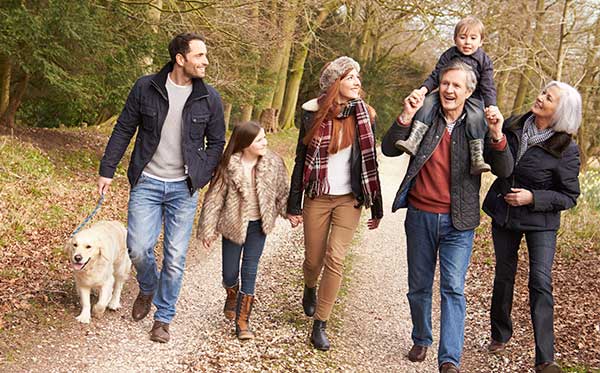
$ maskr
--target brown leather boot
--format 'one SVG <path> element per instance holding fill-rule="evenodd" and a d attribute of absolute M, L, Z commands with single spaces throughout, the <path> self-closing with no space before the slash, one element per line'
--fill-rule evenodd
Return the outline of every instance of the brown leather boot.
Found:
<path fill-rule="evenodd" d="M 425 360 L 427 353 L 428 347 L 426 346 L 418 345 L 414 344 L 408 353 L 408 359 L 412 362 L 422 362 Z"/>
<path fill-rule="evenodd" d="M 491 354 L 496 354 L 505 351 L 506 347 L 506 343 L 499 342 L 492 339 L 490 343 L 487 348 L 488 352 Z"/>
<path fill-rule="evenodd" d="M 153 294 L 144 294 L 140 291 L 137 296 L 134 302 L 132 310 L 132 317 L 134 321 L 139 321 L 145 318 L 148 314 L 150 310 L 152 302 Z"/>
<path fill-rule="evenodd" d="M 251 313 L 254 300 L 254 296 L 245 294 L 239 291 L 237 299 L 236 316 L 235 322 L 236 326 L 236 336 L 241 340 L 254 339 L 254 333 L 250 330 L 249 320 Z"/>
<path fill-rule="evenodd" d="M 225 287 L 227 295 L 223 311 L 226 319 L 230 320 L 234 320 L 236 315 L 236 309 L 237 299 L 239 288 L 239 284 L 234 285 L 236 286 L 230 287 Z"/>
<path fill-rule="evenodd" d="M 165 343 L 170 340 L 169 325 L 170 324 L 155 320 L 153 324 L 152 328 L 150 332 L 150 339 L 156 342 Z"/>

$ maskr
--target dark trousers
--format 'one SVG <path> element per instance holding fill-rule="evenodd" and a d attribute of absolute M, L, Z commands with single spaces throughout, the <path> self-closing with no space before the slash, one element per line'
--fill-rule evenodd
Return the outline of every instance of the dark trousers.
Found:
<path fill-rule="evenodd" d="M 243 294 L 254 295 L 258 267 L 265 243 L 266 237 L 262 230 L 261 220 L 249 221 L 245 243 L 240 245 L 223 237 L 222 244 L 222 269 L 223 283 L 225 287 L 232 287 L 237 285 L 241 276 L 241 282 L 240 289 Z M 240 258 L 241 260 L 241 270 L 240 267 Z"/>
<path fill-rule="evenodd" d="M 487 132 L 488 128 L 484 113 L 484 102 L 472 96 L 465 101 L 465 110 L 467 114 L 466 121 L 466 135 L 469 140 L 484 139 Z M 439 95 L 439 91 L 436 90 L 426 96 L 424 103 L 420 110 L 415 115 L 414 120 L 417 120 L 429 126 L 432 124 L 434 115 L 441 107 Z"/>
<path fill-rule="evenodd" d="M 525 236 L 529 255 L 529 264 L 530 268 L 528 288 L 529 286 L 530 310 L 534 333 L 536 347 L 535 354 L 535 365 L 554 360 L 553 306 L 552 281 L 551 272 L 556 246 L 556 231 L 515 231 L 492 224 L 492 233 L 496 262 L 492 301 L 490 316 L 491 320 L 491 337 L 496 341 L 505 343 L 511 338 L 513 331 L 511 315 L 515 276 L 517 268 L 518 251 L 522 237 Z"/>

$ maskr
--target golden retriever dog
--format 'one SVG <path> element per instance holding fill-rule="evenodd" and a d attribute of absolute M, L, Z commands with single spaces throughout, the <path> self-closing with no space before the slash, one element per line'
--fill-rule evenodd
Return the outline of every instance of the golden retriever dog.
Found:
<path fill-rule="evenodd" d="M 82 323 L 90 323 L 91 315 L 90 293 L 92 289 L 98 289 L 98 302 L 94 305 L 92 313 L 96 317 L 101 317 L 107 307 L 112 310 L 120 308 L 120 300 L 122 289 L 131 269 L 131 263 L 127 250 L 126 241 L 127 231 L 121 223 L 116 221 L 101 221 L 77 233 L 67 241 L 66 250 L 69 256 L 82 309 L 80 315 L 75 318 Z"/>

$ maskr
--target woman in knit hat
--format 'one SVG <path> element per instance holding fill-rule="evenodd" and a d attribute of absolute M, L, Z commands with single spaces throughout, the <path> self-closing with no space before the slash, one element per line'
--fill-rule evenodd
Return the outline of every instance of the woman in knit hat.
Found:
<path fill-rule="evenodd" d="M 367 224 L 369 229 L 376 229 L 383 215 L 381 193 L 377 164 L 374 131 L 375 110 L 362 100 L 362 94 L 359 64 L 351 58 L 343 56 L 325 65 L 320 76 L 321 95 L 317 98 L 310 100 L 302 105 L 302 117 L 287 209 L 288 217 L 294 226 L 304 222 L 305 256 L 303 265 L 304 279 L 304 292 L 302 302 L 305 314 L 314 318 L 311 341 L 315 348 L 326 351 L 330 346 L 325 330 L 341 284 L 344 259 L 359 222 L 362 208 L 371 208 L 371 217 Z"/>

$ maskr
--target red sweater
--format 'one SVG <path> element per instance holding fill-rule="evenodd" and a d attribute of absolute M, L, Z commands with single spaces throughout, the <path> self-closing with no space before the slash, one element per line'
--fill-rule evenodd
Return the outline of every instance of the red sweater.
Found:
<path fill-rule="evenodd" d="M 440 142 L 428 160 L 421 169 L 417 175 L 413 187 L 409 190 L 408 200 L 409 204 L 420 210 L 433 213 L 450 213 L 450 179 L 451 181 L 450 167 L 451 137 L 446 129 Z"/>
<path fill-rule="evenodd" d="M 409 192 L 408 199 L 409 204 L 420 210 L 433 213 L 450 213 L 451 209 L 450 207 L 451 167 L 451 134 L 446 130 L 439 144 L 416 176 L 415 183 Z M 491 143 L 490 145 L 493 150 L 503 151 L 507 144 L 506 137 L 502 135 L 502 139 L 497 143 Z M 401 121 L 398 116 L 397 123 L 401 126 L 406 126 Z"/>

